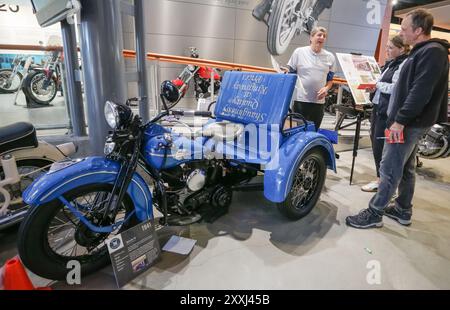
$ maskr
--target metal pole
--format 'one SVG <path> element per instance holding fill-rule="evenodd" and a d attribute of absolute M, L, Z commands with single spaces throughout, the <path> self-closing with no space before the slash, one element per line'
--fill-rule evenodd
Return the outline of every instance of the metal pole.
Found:
<path fill-rule="evenodd" d="M 74 136 L 86 136 L 86 124 L 84 116 L 84 108 L 81 88 L 81 84 L 76 37 L 75 26 L 67 22 L 67 20 L 62 20 L 61 24 L 64 52 L 64 69 L 62 73 L 64 75 L 67 88 L 64 93 L 65 98 L 67 103 L 67 107 L 69 112 L 70 122 L 72 126 Z"/>
<path fill-rule="evenodd" d="M 160 113 L 161 111 L 162 106 L 160 97 L 159 96 L 160 92 L 159 88 L 160 90 L 160 64 L 159 60 L 156 60 L 155 65 L 155 91 L 154 95 L 156 99 L 156 105 L 157 113 Z"/>
<path fill-rule="evenodd" d="M 61 80 L 62 92 L 64 100 L 66 106 L 66 110 L 69 123 L 67 128 L 69 134 L 73 134 L 73 127 L 72 120 L 71 107 L 69 103 L 68 102 L 68 95 L 67 97 L 68 92 L 67 87 L 67 83 L 66 68 L 64 63 L 60 63 Z"/>
<path fill-rule="evenodd" d="M 213 102 L 214 100 L 214 82 L 215 68 L 212 68 L 211 66 L 211 85 L 210 89 L 211 93 L 210 98 L 210 102 Z"/>
<path fill-rule="evenodd" d="M 85 83 L 85 96 L 86 100 L 91 150 L 92 154 L 97 155 L 103 154 L 103 148 L 106 136 L 111 129 L 107 124 L 104 115 L 104 105 L 107 100 L 115 102 L 125 103 L 126 99 L 125 82 L 124 71 L 125 73 L 124 59 L 122 53 L 123 46 L 122 27 L 120 4 L 120 0 L 82 0 L 81 19 L 81 40 L 83 60 L 83 68 Z"/>
<path fill-rule="evenodd" d="M 349 184 L 352 185 L 353 176 L 354 170 L 355 160 L 358 154 L 359 142 L 360 137 L 361 121 L 361 113 L 358 113 L 356 123 L 356 129 L 354 139 L 354 143 L 352 157 L 353 155 L 351 169 L 350 180 Z"/>
<path fill-rule="evenodd" d="M 343 88 L 341 84 L 338 86 L 338 90 L 337 99 L 336 105 L 340 105 L 342 104 L 343 92 Z M 340 114 L 337 108 L 336 109 L 336 117 L 335 121 L 337 125 L 338 124 L 339 118 L 339 114 Z"/>
<path fill-rule="evenodd" d="M 140 98 L 139 105 L 139 114 L 145 123 L 149 120 L 148 88 L 147 79 L 146 63 L 145 40 L 144 17 L 143 0 L 134 0 L 135 10 L 135 34 L 136 50 L 136 54 L 138 77 L 138 93 Z"/>

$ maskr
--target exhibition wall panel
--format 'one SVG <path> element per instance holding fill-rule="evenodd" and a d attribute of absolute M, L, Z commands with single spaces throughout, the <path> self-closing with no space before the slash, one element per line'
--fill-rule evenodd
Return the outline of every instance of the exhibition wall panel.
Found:
<path fill-rule="evenodd" d="M 244 62 L 248 64 L 271 67 L 271 58 L 266 46 L 267 36 L 267 26 L 262 22 L 257 21 L 252 15 L 252 9 L 260 2 L 256 0 L 192 0 L 188 1 L 178 0 L 156 0 L 145 2 L 144 8 L 146 17 L 145 28 L 147 35 L 149 51 L 157 53 L 168 53 L 187 56 L 189 46 L 196 46 L 200 52 L 200 57 L 225 61 Z M 334 50 L 344 49 L 373 55 L 376 47 L 381 21 L 386 5 L 386 0 L 334 0 L 331 9 L 325 9 L 319 17 L 319 25 L 329 28 L 329 39 L 326 46 Z M 293 38 L 289 48 L 281 55 L 275 57 L 281 63 L 285 63 L 293 50 L 297 47 L 309 44 L 309 36 L 305 32 Z M 129 36 L 133 37 L 133 19 L 125 16 L 124 23 L 125 37 Z M 125 42 L 130 41 L 125 38 Z"/>
<path fill-rule="evenodd" d="M 267 48 L 268 26 L 252 17 L 252 10 L 261 1 L 257 0 L 156 0 L 144 2 L 145 17 L 146 49 L 151 52 L 187 56 L 191 45 L 197 47 L 200 57 L 209 59 L 233 62 L 266 67 L 272 67 L 273 58 L 281 65 L 285 65 L 296 48 L 309 44 L 309 35 L 304 32 L 294 36 L 285 52 L 272 58 Z M 333 52 L 359 52 L 369 56 L 374 54 L 387 0 L 333 0 L 331 9 L 326 9 L 320 14 L 318 24 L 329 29 L 329 37 L 325 47 Z M 133 18 L 123 17 L 125 48 L 134 49 Z M 161 79 L 174 79 L 184 66 L 160 63 L 161 69 Z M 131 68 L 129 63 L 127 69 Z"/>

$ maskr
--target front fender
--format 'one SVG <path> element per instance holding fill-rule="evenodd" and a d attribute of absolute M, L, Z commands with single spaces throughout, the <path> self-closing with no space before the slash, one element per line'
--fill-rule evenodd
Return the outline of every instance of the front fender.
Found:
<path fill-rule="evenodd" d="M 120 168 L 120 163 L 101 157 L 87 157 L 81 161 L 58 171 L 46 173 L 32 183 L 24 192 L 23 198 L 26 203 L 33 206 L 38 206 L 56 199 L 63 194 L 75 188 L 90 184 L 101 183 L 114 184 Z M 139 174 L 134 173 L 132 180 L 127 190 L 127 192 L 133 202 L 136 212 L 136 216 L 140 221 L 144 221 L 153 217 L 152 200 L 152 195 L 147 185 L 143 179 Z"/>
<path fill-rule="evenodd" d="M 269 200 L 276 203 L 283 202 L 286 198 L 292 185 L 294 174 L 301 160 L 308 151 L 314 148 L 318 148 L 322 150 L 325 156 L 325 161 L 328 168 L 336 172 L 335 153 L 332 145 L 329 139 L 322 135 L 316 132 L 299 132 L 286 140 L 280 148 L 277 160 L 269 169 L 265 171 L 264 178 L 264 196 Z"/>

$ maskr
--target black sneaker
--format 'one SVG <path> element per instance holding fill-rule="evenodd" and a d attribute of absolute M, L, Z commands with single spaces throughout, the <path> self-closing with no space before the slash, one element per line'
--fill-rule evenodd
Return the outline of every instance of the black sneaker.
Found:
<path fill-rule="evenodd" d="M 369 208 L 368 209 L 364 209 L 360 211 L 357 215 L 352 216 L 348 216 L 346 219 L 346 224 L 351 227 L 365 229 L 374 227 L 379 228 L 383 226 L 382 217 L 382 216 L 378 214 L 374 211 Z"/>
<path fill-rule="evenodd" d="M 387 207 L 384 212 L 384 215 L 395 220 L 402 225 L 407 226 L 411 225 L 412 221 L 411 220 L 411 215 L 409 214 L 404 214 L 398 211 L 395 207 L 395 205 L 391 205 Z"/>

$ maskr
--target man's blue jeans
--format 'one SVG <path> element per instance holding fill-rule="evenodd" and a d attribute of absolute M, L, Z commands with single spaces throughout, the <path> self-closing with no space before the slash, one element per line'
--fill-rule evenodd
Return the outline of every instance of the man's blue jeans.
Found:
<path fill-rule="evenodd" d="M 369 207 L 381 215 L 388 205 L 393 195 L 398 187 L 398 196 L 395 201 L 396 209 L 403 214 L 408 215 L 412 215 L 412 201 L 414 193 L 415 183 L 415 160 L 418 141 L 429 128 L 423 128 L 405 127 L 404 132 L 404 138 L 405 142 L 401 144 L 397 143 L 393 144 L 385 143 L 383 149 L 382 160 L 380 166 L 380 182 L 377 193 L 372 198 L 369 203 Z"/>

